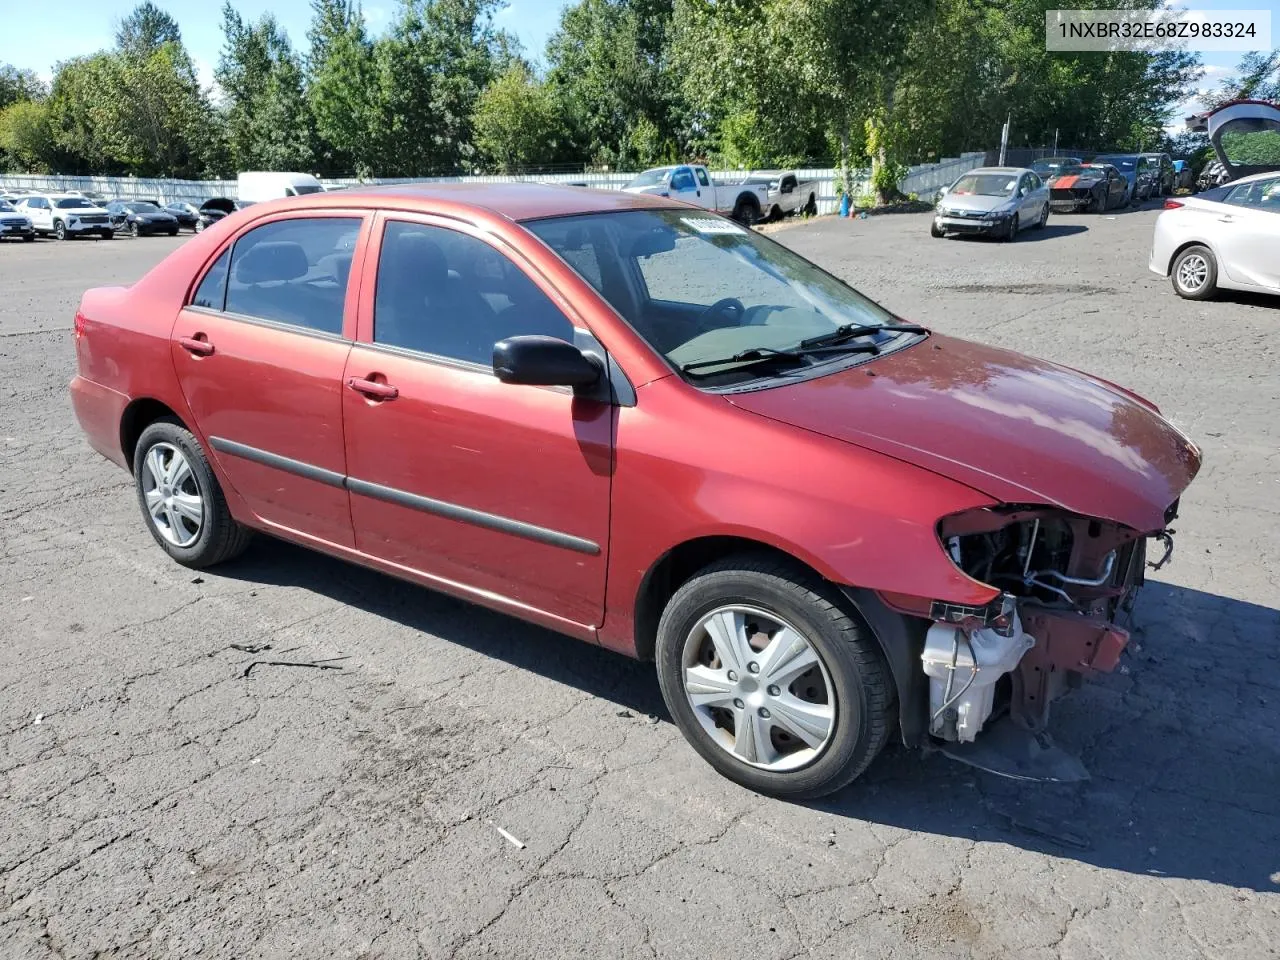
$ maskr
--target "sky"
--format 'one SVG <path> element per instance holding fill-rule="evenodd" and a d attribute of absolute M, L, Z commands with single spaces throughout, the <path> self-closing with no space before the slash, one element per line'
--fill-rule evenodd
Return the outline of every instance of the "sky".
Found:
<path fill-rule="evenodd" d="M 0 0 L 0 59 L 50 79 L 54 62 L 111 46 L 115 24 L 135 7 L 135 0 Z M 212 72 L 221 48 L 221 0 L 157 0 L 177 21 L 204 84 L 212 84 Z M 498 14 L 497 25 L 517 35 L 529 59 L 541 59 L 547 38 L 558 24 L 560 13 L 570 0 L 513 0 Z M 310 17 L 310 0 L 232 0 L 242 15 L 251 21 L 270 9 L 289 34 L 295 48 L 304 49 Z M 1229 10 L 1263 9 L 1272 11 L 1273 41 L 1280 45 L 1280 0 L 1185 0 L 1177 5 L 1190 8 Z M 1198 86 L 1210 90 L 1234 72 L 1240 53 L 1204 53 L 1205 75 Z M 397 0 L 364 0 L 363 7 L 370 31 L 375 35 L 386 29 L 398 5 Z M 1184 116 L 1201 108 L 1197 98 L 1180 105 L 1171 117 L 1170 130 L 1181 130 Z M 1061 0 L 1061 7 L 1070 7 L 1070 0 Z"/>

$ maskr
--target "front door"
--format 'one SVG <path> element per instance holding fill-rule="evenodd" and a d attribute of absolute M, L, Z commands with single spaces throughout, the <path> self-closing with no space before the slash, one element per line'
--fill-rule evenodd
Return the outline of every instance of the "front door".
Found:
<path fill-rule="evenodd" d="M 24 204 L 23 210 L 31 219 L 35 230 L 45 232 L 52 230 L 52 212 L 50 200 L 43 197 L 33 197 Z"/>
<path fill-rule="evenodd" d="M 492 372 L 492 344 L 511 335 L 540 334 L 574 340 L 573 324 L 532 278 L 534 272 L 458 221 L 385 219 L 377 255 L 376 280 L 365 279 L 359 340 L 349 357 L 342 390 L 352 517 L 358 549 L 383 560 L 579 624 L 598 625 L 602 619 L 608 541 L 614 407 L 561 388 L 505 385 Z"/>
<path fill-rule="evenodd" d="M 1280 291 L 1280 218 L 1280 176 L 1239 185 L 1232 189 L 1218 208 L 1218 235 L 1223 269 L 1231 280 Z"/>
<path fill-rule="evenodd" d="M 354 292 L 348 297 L 348 279 L 363 221 L 359 214 L 280 218 L 245 232 L 212 263 L 174 325 L 171 350 L 181 387 L 207 449 L 254 514 L 267 524 L 347 547 L 354 543 L 344 479 L 346 471 L 342 415 L 342 378 L 354 331 Z"/>
<path fill-rule="evenodd" d="M 716 205 L 715 189 L 705 167 L 698 166 L 693 168 L 697 186 L 694 201 L 697 205 L 707 209 L 715 209 Z"/>

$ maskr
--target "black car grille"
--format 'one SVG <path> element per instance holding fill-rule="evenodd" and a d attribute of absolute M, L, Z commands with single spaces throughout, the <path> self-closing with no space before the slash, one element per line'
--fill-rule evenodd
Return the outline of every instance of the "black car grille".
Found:
<path fill-rule="evenodd" d="M 104 224 L 108 222 L 108 217 L 105 215 L 91 214 L 89 215 L 83 215 L 79 218 L 82 223 L 89 224 Z"/>
<path fill-rule="evenodd" d="M 1091 191 L 1091 187 L 1077 187 L 1075 188 L 1057 188 L 1051 189 L 1050 194 L 1051 200 L 1075 200 L 1089 197 Z"/>
<path fill-rule="evenodd" d="M 24 226 L 25 222 L 22 218 L 12 217 L 8 217 L 0 219 L 0 224 L 7 226 Z"/>

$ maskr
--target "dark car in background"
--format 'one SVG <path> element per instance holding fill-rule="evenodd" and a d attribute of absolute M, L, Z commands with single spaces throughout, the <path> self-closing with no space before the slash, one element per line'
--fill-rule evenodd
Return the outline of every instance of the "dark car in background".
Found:
<path fill-rule="evenodd" d="M 1129 203 L 1136 203 L 1151 199 L 1156 188 L 1156 178 L 1154 169 L 1145 156 L 1136 154 L 1115 154 L 1113 155 L 1100 155 L 1092 159 L 1092 164 L 1106 164 L 1115 167 L 1124 177 L 1128 185 L 1127 199 Z"/>
<path fill-rule="evenodd" d="M 207 225 L 214 223 L 235 212 L 251 204 L 223 197 L 207 199 L 199 206 L 199 213 L 208 219 Z"/>
<path fill-rule="evenodd" d="M 1030 166 L 1033 171 L 1046 180 L 1058 175 L 1065 168 L 1076 167 L 1084 163 L 1082 158 L 1066 156 L 1055 156 L 1034 161 Z"/>
<path fill-rule="evenodd" d="M 1176 186 L 1177 173 L 1172 158 L 1166 153 L 1148 153 L 1141 155 L 1146 159 L 1150 173 L 1153 179 L 1154 187 L 1153 196 L 1161 197 L 1172 195 Z"/>
<path fill-rule="evenodd" d="M 179 231 L 179 223 L 176 217 L 160 208 L 157 204 L 151 201 L 135 200 L 116 200 L 110 202 L 107 207 L 113 228 L 118 231 L 125 230 L 135 237 L 160 233 L 176 236 Z"/>
<path fill-rule="evenodd" d="M 1051 209 L 1056 212 L 1075 212 L 1084 211 L 1099 213 L 1124 204 L 1129 190 L 1128 181 L 1118 169 L 1108 164 L 1099 163 L 1079 164 L 1063 167 L 1056 176 L 1048 178 Z"/>
<path fill-rule="evenodd" d="M 170 203 L 164 207 L 165 211 L 176 218 L 181 229 L 188 229 L 198 233 L 221 217 L 202 212 L 195 204 L 186 201 Z"/>

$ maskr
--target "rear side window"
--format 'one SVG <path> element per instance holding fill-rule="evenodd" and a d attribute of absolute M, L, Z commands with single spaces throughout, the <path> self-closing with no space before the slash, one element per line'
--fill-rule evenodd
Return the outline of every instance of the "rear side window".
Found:
<path fill-rule="evenodd" d="M 231 250 L 222 253 L 206 273 L 195 293 L 191 305 L 220 311 L 224 310 L 228 272 Z"/>
<path fill-rule="evenodd" d="M 227 312 L 335 335 L 342 333 L 345 298 L 354 248 L 361 224 L 360 217 L 316 217 L 276 221 L 254 229 L 237 240 L 231 254 L 225 302 Z"/>
<path fill-rule="evenodd" d="M 701 168 L 697 168 L 696 173 L 699 183 L 703 186 L 709 186 L 709 180 L 705 169 Z"/>

